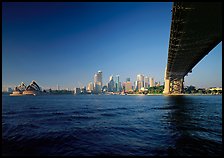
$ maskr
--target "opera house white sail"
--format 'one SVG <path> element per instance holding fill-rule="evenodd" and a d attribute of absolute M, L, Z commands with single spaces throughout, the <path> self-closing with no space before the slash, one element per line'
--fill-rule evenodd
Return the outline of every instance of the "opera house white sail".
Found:
<path fill-rule="evenodd" d="M 37 95 L 41 93 L 41 89 L 36 82 L 36 81 L 33 80 L 30 84 L 31 85 L 26 86 L 23 82 L 18 86 L 15 87 L 13 92 L 14 93 L 10 94 L 10 96 L 14 96 L 29 95 Z"/>

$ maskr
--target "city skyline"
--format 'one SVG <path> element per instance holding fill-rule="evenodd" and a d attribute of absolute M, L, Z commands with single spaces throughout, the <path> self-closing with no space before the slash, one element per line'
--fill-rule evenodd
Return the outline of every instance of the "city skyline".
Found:
<path fill-rule="evenodd" d="M 6 87 L 12 87 L 16 86 L 22 82 L 28 83 L 32 80 L 36 80 L 42 87 L 56 87 L 57 84 L 61 88 L 74 87 L 78 87 L 80 83 L 86 86 L 89 82 L 93 81 L 92 77 L 96 71 L 101 70 L 104 72 L 103 83 L 108 82 L 110 75 L 120 75 L 120 81 L 124 82 L 128 76 L 133 82 L 138 74 L 144 74 L 162 83 L 164 82 L 164 77 L 165 67 L 167 63 L 168 49 L 172 11 L 171 13 L 172 2 L 155 2 L 113 3 L 9 3 L 7 2 L 2 5 L 2 71 L 2 85 Z M 184 86 L 193 85 L 197 87 L 222 87 L 222 41 L 204 58 L 193 68 L 193 72 L 186 76 Z"/>

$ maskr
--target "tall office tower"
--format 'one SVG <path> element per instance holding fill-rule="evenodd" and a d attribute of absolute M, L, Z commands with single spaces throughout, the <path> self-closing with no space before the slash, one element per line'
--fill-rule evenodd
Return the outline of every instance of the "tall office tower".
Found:
<path fill-rule="evenodd" d="M 119 75 L 116 75 L 115 86 L 115 88 L 116 92 L 120 92 L 121 86 L 121 82 L 119 80 Z"/>
<path fill-rule="evenodd" d="M 130 82 L 130 78 L 126 78 L 126 82 L 123 83 L 125 84 L 121 87 L 124 87 L 124 91 L 126 92 L 133 91 L 132 87 L 132 83 Z"/>
<path fill-rule="evenodd" d="M 93 92 L 94 88 L 94 85 L 91 81 L 87 86 L 87 91 L 92 92 Z"/>
<path fill-rule="evenodd" d="M 102 82 L 102 71 L 97 71 L 99 72 L 95 74 L 94 77 L 94 83 L 99 82 L 102 88 L 103 83 Z"/>
<path fill-rule="evenodd" d="M 102 92 L 102 85 L 101 87 L 100 82 L 95 82 L 94 85 L 94 93 L 96 93 L 97 94 Z"/>
<path fill-rule="evenodd" d="M 109 78 L 109 81 L 113 80 L 113 76 L 112 74 Z"/>
<path fill-rule="evenodd" d="M 125 92 L 129 92 L 134 90 L 132 90 L 132 85 L 130 81 L 128 81 L 124 83 L 124 88 Z"/>
<path fill-rule="evenodd" d="M 151 77 L 150 80 L 150 87 L 154 87 L 155 86 L 154 82 L 154 78 Z"/>
<path fill-rule="evenodd" d="M 102 71 L 98 71 L 98 73 L 94 75 L 94 92 L 97 93 L 101 93 L 103 83 L 102 82 Z"/>
<path fill-rule="evenodd" d="M 101 88 L 103 86 L 102 77 L 102 71 L 99 70 L 98 72 L 99 80 L 100 84 L 101 82 Z"/>
<path fill-rule="evenodd" d="M 59 84 L 57 84 L 57 90 L 59 90 Z"/>
<path fill-rule="evenodd" d="M 138 90 L 138 81 L 135 81 L 134 84 L 134 90 Z"/>
<path fill-rule="evenodd" d="M 145 79 L 144 85 L 145 83 L 144 87 L 147 88 L 149 87 L 149 77 L 146 76 Z"/>
<path fill-rule="evenodd" d="M 115 90 L 114 86 L 115 88 L 114 83 L 113 76 L 111 75 L 109 79 L 108 88 L 108 92 L 114 92 L 114 88 Z"/>
<path fill-rule="evenodd" d="M 123 83 L 119 82 L 119 91 L 120 93 L 123 89 L 122 84 Z"/>
<path fill-rule="evenodd" d="M 94 74 L 94 82 L 95 84 L 98 80 L 98 78 L 97 74 Z"/>
<path fill-rule="evenodd" d="M 144 88 L 144 75 L 139 74 L 138 76 L 137 74 L 137 83 L 138 81 L 137 86 L 137 90 L 140 90 L 143 86 Z"/>

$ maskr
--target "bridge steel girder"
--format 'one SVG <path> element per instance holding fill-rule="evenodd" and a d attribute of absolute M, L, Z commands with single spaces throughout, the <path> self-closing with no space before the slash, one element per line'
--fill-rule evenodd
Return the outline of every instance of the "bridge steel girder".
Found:
<path fill-rule="evenodd" d="M 184 78 L 188 73 L 192 71 L 193 67 L 205 56 L 217 45 L 222 41 L 222 2 L 174 2 L 172 10 L 172 17 L 170 37 L 168 55 L 168 59 L 165 74 L 165 84 L 166 80 L 170 80 L 169 83 L 171 83 L 175 80 L 180 80 Z"/>

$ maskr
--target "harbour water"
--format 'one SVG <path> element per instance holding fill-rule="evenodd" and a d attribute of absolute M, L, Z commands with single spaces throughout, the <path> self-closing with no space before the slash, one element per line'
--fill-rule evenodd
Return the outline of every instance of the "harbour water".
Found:
<path fill-rule="evenodd" d="M 145 96 L 83 95 L 60 95 L 38 96 L 26 96 L 14 97 L 6 95 L 2 95 L 2 155 L 57 155 L 61 156 L 94 155 L 128 155 L 151 156 L 162 156 L 209 155 L 214 156 L 222 154 L 222 96 Z"/>

